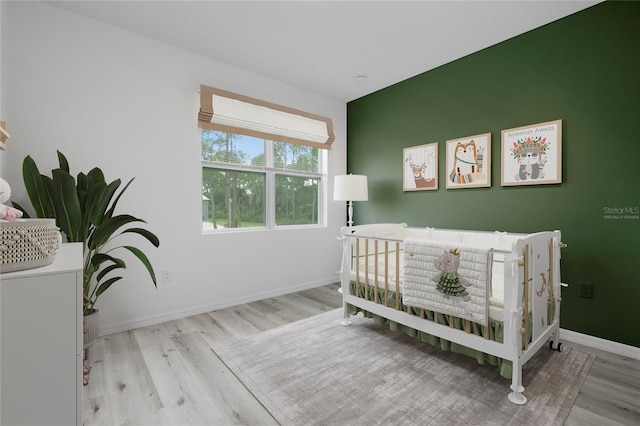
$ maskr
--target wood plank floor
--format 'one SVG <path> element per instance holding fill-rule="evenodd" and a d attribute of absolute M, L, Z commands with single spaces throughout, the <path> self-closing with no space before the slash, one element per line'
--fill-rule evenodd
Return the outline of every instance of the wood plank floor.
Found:
<path fill-rule="evenodd" d="M 89 386 L 84 387 L 83 418 L 85 425 L 267 425 L 277 423 L 261 404 L 244 387 L 211 350 L 212 343 L 229 342 L 339 307 L 342 303 L 337 284 L 326 286 L 129 331 L 101 337 L 89 351 L 89 362 L 92 367 Z M 594 364 L 565 424 L 573 426 L 640 425 L 640 362 L 609 353 L 581 347 L 597 356 Z M 578 346 L 565 341 L 565 346 Z"/>

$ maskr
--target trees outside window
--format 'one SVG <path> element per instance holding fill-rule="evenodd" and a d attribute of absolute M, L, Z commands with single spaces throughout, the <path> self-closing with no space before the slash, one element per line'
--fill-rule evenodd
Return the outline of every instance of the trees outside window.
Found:
<path fill-rule="evenodd" d="M 202 129 L 202 168 L 203 230 L 239 228 L 272 228 L 284 226 L 304 226 L 321 224 L 321 198 L 326 154 L 317 148 L 261 139 L 255 137 Z"/>

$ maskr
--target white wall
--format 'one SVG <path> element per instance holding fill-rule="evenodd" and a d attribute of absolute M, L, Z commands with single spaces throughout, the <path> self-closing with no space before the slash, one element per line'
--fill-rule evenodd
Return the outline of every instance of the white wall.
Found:
<path fill-rule="evenodd" d="M 345 220 L 345 204 L 328 201 L 328 227 L 308 230 L 281 230 L 209 235 L 201 235 L 201 193 L 200 142 L 196 119 L 199 103 L 198 87 L 202 83 L 333 118 L 336 137 L 331 154 L 330 196 L 334 174 L 343 174 L 346 168 L 346 104 L 315 94 L 103 24 L 87 19 L 40 2 L 11 2 L 4 4 L 5 24 L 2 56 L 5 87 L 2 94 L 12 137 L 10 150 L 6 152 L 5 176 L 12 184 L 14 201 L 30 206 L 22 183 L 21 164 L 26 155 L 33 156 L 42 172 L 48 174 L 57 164 L 56 149 L 61 151 L 69 158 L 72 174 L 99 165 L 108 179 L 137 177 L 119 204 L 120 210 L 144 218 L 162 242 L 157 250 L 141 242 L 160 276 L 160 270 L 173 270 L 173 282 L 159 283 L 156 291 L 141 266 L 132 260 L 124 280 L 114 285 L 99 301 L 103 334 L 326 284 L 337 281 L 340 256 L 336 237 Z"/>
<path fill-rule="evenodd" d="M 3 98 L 2 93 L 2 69 L 4 63 L 2 53 L 2 43 L 3 21 L 2 14 L 4 7 L 4 2 L 0 1 L 0 120 L 3 120 L 2 109 Z M 4 177 L 4 157 L 5 159 L 4 151 L 0 151 L 0 177 Z M 0 413 L 2 412 L 1 401 L 1 391 L 0 394 Z M 1 346 L 1 338 L 0 341 L 0 354 L 2 353 Z M 1 382 L 1 368 L 0 371 L 0 384 Z M 0 303 L 1 301 L 1 290 L 0 292 Z M 0 358 L 0 366 L 1 364 L 1 356 Z"/>
<path fill-rule="evenodd" d="M 2 94 L 3 79 L 2 70 L 4 67 L 5 62 L 2 55 L 3 49 L 2 44 L 3 46 L 2 34 L 4 31 L 4 24 L 2 16 L 5 2 L 0 1 L 0 120 L 6 121 L 2 111 L 3 111 L 3 106 L 4 98 Z M 0 150 L 0 177 L 4 177 L 5 158 L 4 151 Z"/>

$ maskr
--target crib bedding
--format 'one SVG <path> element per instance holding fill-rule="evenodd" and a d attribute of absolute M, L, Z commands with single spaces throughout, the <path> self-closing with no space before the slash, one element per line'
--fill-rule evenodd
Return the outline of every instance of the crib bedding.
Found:
<path fill-rule="evenodd" d="M 406 305 L 436 311 L 486 325 L 488 324 L 488 299 L 491 276 L 491 266 L 493 252 L 491 248 L 472 246 L 460 243 L 442 242 L 408 237 L 404 242 L 405 255 L 403 262 L 404 277 L 402 293 Z"/>
<path fill-rule="evenodd" d="M 373 254 L 363 255 L 359 256 L 358 281 L 363 287 L 367 285 L 372 289 L 376 286 L 383 291 L 385 287 L 385 275 L 387 278 L 387 288 L 391 291 L 395 293 L 396 289 L 396 281 L 400 281 L 400 288 L 402 293 L 403 267 L 396 268 L 396 256 L 392 253 L 385 258 L 384 254 L 378 253 L 378 255 Z M 504 284 L 503 280 L 504 262 L 504 255 L 501 253 L 494 253 L 493 256 L 490 286 L 488 287 L 489 295 L 489 317 L 499 321 L 503 321 L 504 297 Z M 356 267 L 350 271 L 350 280 L 356 282 Z M 404 249 L 400 248 L 399 257 L 401 263 L 404 255 Z"/>

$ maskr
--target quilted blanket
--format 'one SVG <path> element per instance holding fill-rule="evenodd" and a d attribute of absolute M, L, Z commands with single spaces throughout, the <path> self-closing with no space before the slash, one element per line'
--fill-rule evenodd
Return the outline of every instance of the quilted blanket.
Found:
<path fill-rule="evenodd" d="M 486 326 L 488 322 L 489 300 L 491 285 L 492 248 L 472 246 L 464 244 L 412 238 L 406 238 L 404 242 L 404 271 L 403 298 L 404 304 L 466 319 Z"/>

